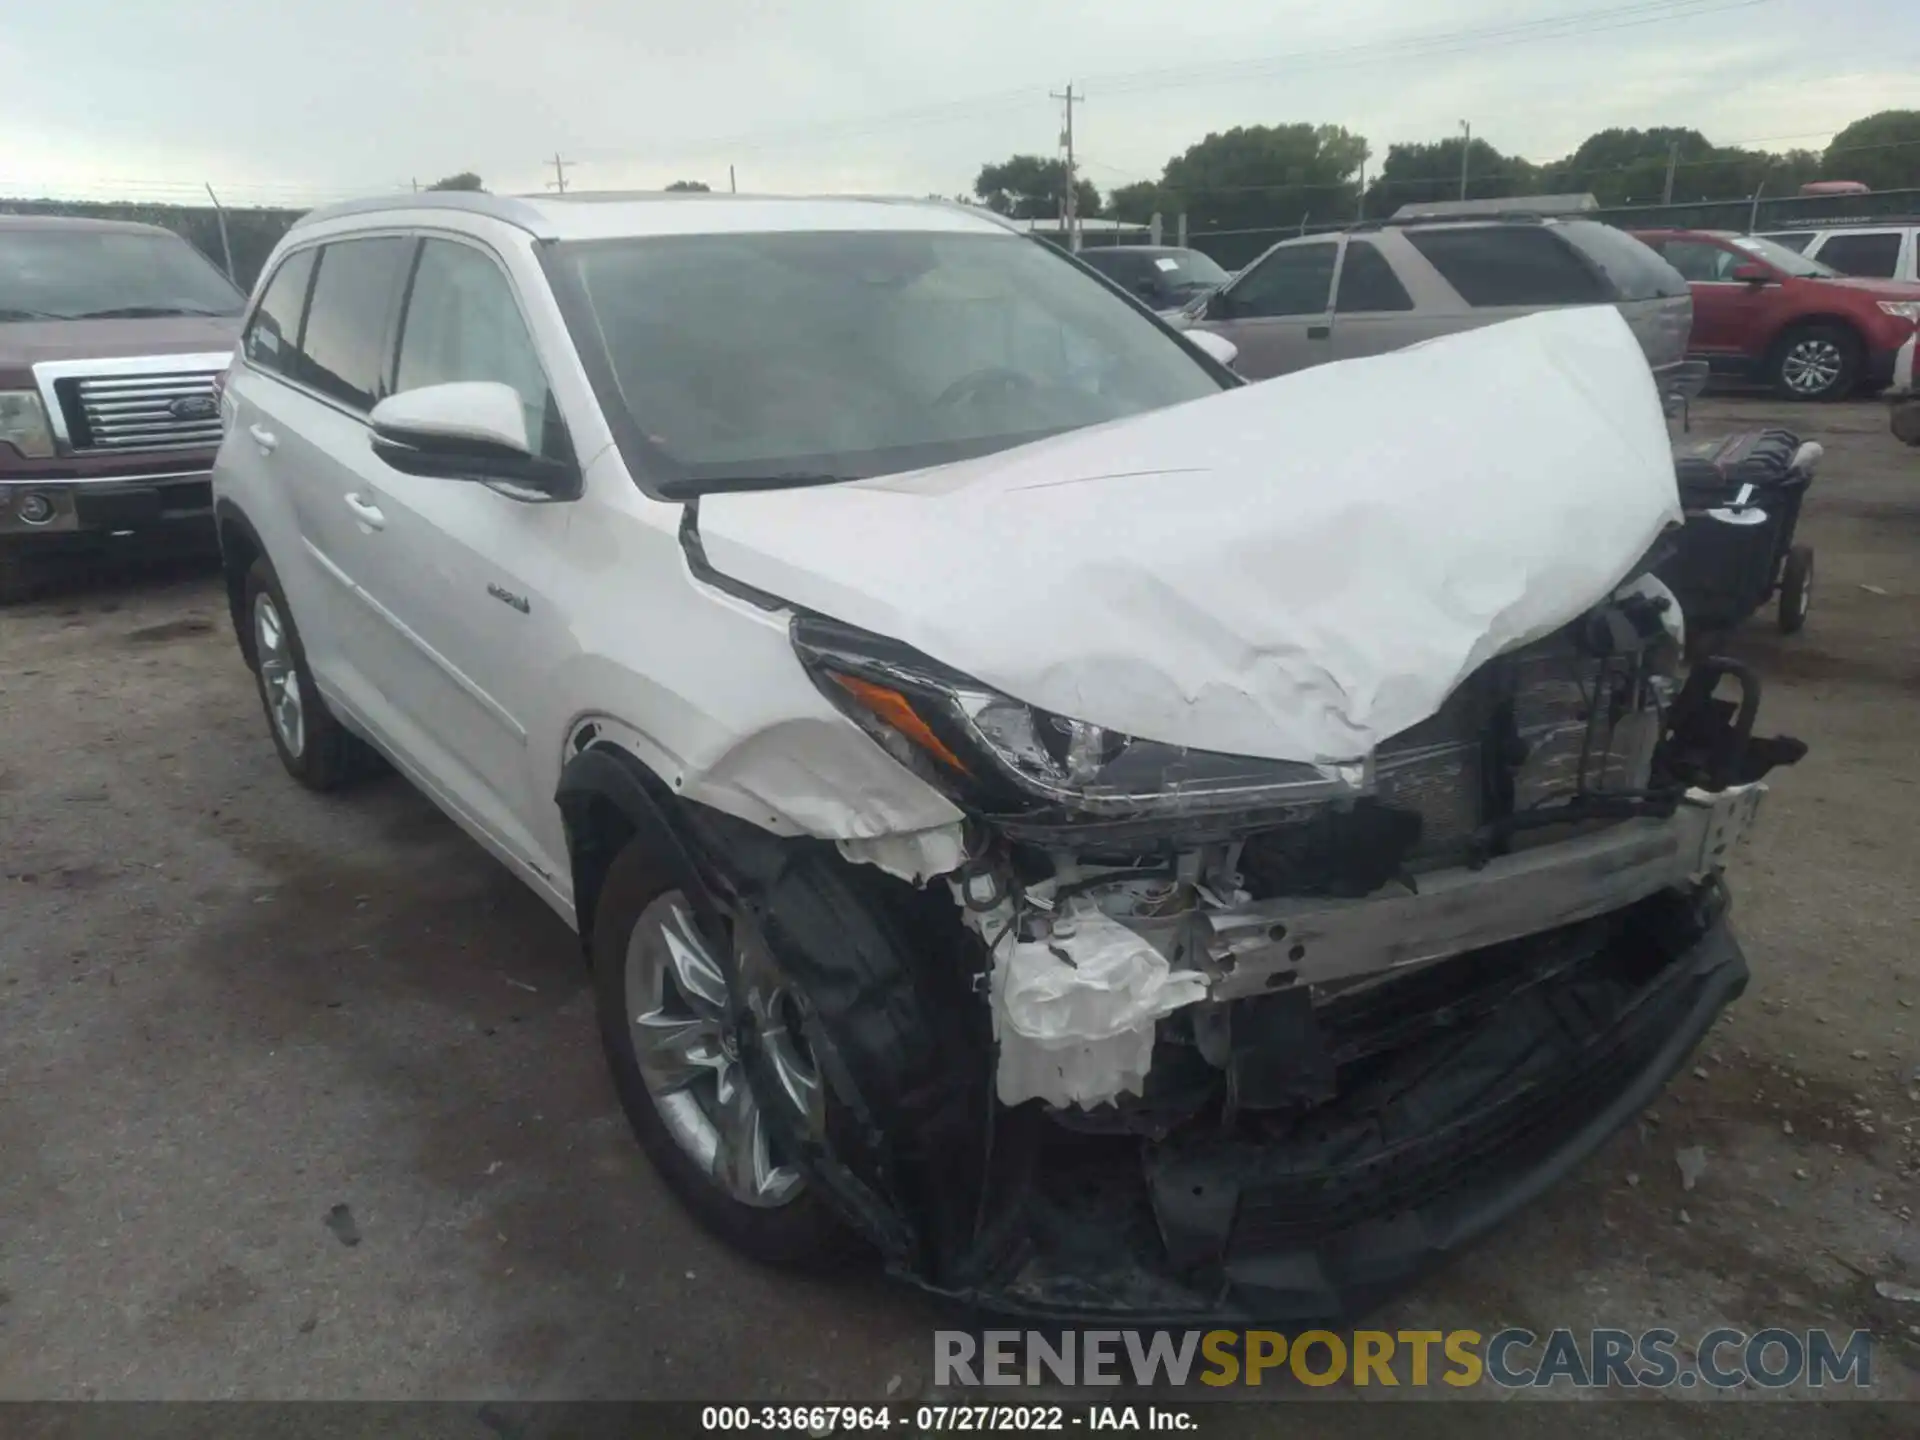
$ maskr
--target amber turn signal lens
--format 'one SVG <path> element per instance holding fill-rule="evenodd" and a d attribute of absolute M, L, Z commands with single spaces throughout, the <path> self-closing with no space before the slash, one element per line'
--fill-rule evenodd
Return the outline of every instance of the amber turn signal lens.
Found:
<path fill-rule="evenodd" d="M 932 731 L 915 711 L 907 697 L 895 690 L 863 679 L 830 671 L 833 680 L 876 716 L 934 757 L 961 774 L 969 774 L 967 767 Z"/>

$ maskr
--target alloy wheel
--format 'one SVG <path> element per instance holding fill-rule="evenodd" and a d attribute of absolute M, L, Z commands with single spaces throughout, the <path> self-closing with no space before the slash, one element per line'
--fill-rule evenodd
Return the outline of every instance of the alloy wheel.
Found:
<path fill-rule="evenodd" d="M 748 1078 L 745 1046 L 754 1047 L 775 1090 L 767 1099 L 783 1108 L 786 1121 L 813 1135 L 819 1133 L 823 1100 L 817 1068 L 802 1031 L 798 997 L 782 983 L 770 956 L 746 923 L 729 916 L 733 965 L 721 965 L 685 894 L 671 889 L 649 902 L 634 925 L 626 948 L 625 981 L 631 1042 L 641 1078 L 669 1135 L 723 1191 L 739 1203 L 762 1208 L 784 1205 L 801 1193 L 805 1180 L 798 1168 L 778 1153 L 773 1129 Z"/>
<path fill-rule="evenodd" d="M 253 613 L 255 647 L 260 682 L 272 723 L 279 738 L 289 755 L 297 759 L 303 755 L 306 737 L 297 661 L 293 653 L 286 626 L 271 595 L 263 591 L 255 597 Z"/>
<path fill-rule="evenodd" d="M 1830 340 L 1819 338 L 1806 338 L 1796 342 L 1786 351 L 1781 364 L 1781 377 L 1787 388 L 1799 394 L 1812 396 L 1825 392 L 1837 382 L 1844 368 L 1844 358 L 1838 346 Z"/>

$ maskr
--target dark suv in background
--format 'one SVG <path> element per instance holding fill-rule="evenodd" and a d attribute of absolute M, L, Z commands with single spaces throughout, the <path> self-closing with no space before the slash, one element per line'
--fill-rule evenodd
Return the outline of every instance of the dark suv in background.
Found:
<path fill-rule="evenodd" d="M 0 600 L 27 593 L 47 560 L 79 553 L 124 552 L 162 554 L 214 550 L 209 473 L 221 432 L 215 383 L 230 361 L 244 296 L 195 249 L 172 231 L 138 224 L 69 218 L 0 215 Z"/>
<path fill-rule="evenodd" d="M 1149 245 L 1114 245 L 1082 251 L 1078 257 L 1163 315 L 1179 311 L 1228 283 L 1232 276 L 1203 252 L 1187 248 Z"/>
<path fill-rule="evenodd" d="M 1653 251 L 1624 232 L 1595 220 L 1516 212 L 1414 216 L 1280 242 L 1207 299 L 1193 324 L 1221 334 L 1238 346 L 1237 370 L 1256 381 L 1330 361 L 1384 353 L 1417 342 L 1551 308 L 1610 304 L 1626 318 L 1665 389 L 1697 388 L 1704 372 L 1685 362 L 1694 306 L 1685 279 Z"/>

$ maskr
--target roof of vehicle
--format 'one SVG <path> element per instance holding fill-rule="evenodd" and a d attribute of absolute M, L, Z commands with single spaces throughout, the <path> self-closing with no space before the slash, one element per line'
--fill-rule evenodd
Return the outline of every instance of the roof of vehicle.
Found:
<path fill-rule="evenodd" d="M 1861 229 L 1900 229 L 1920 227 L 1920 215 L 1896 215 L 1883 217 L 1847 217 L 1831 219 L 1814 219 L 1772 224 L 1767 231 L 1755 232 L 1764 236 L 1791 233 L 1838 231 Z"/>
<path fill-rule="evenodd" d="M 1082 259 L 1115 254 L 1135 255 L 1149 258 L 1199 253 L 1189 247 L 1143 244 L 1123 244 L 1084 247 L 1079 253 Z"/>
<path fill-rule="evenodd" d="M 0 231 L 80 232 L 160 234 L 172 236 L 176 233 L 164 227 L 122 220 L 62 215 L 33 215 L 0 213 Z"/>
<path fill-rule="evenodd" d="M 1668 237 L 1701 237 L 1719 240 L 1732 240 L 1743 238 L 1743 233 L 1729 230 L 1686 227 L 1632 227 L 1627 233 L 1638 236 L 1650 235 Z"/>
<path fill-rule="evenodd" d="M 1503 218 L 1512 215 L 1572 217 L 1591 213 L 1599 207 L 1593 194 L 1581 192 L 1466 200 L 1430 200 L 1403 204 L 1388 218 L 1396 222 L 1461 218 Z"/>
<path fill-rule="evenodd" d="M 1012 229 L 1002 218 L 982 209 L 943 201 L 888 197 L 826 196 L 755 196 L 693 192 L 571 192 L 563 196 L 510 196 L 471 192 L 433 192 L 352 200 L 310 211 L 295 223 L 294 230 L 356 216 L 402 224 L 408 215 L 449 211 L 486 216 L 523 229 L 538 239 L 560 241 L 634 237 L 651 235 L 856 230 L 916 230 L 932 232 L 999 233 Z"/>

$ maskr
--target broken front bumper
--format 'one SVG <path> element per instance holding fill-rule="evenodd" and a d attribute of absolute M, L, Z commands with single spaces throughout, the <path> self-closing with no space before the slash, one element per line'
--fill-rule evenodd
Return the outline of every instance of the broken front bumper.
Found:
<path fill-rule="evenodd" d="M 1318 986 L 1388 973 L 1605 914 L 1670 888 L 1688 885 L 1718 871 L 1751 826 L 1767 787 L 1758 782 L 1713 793 L 1692 789 L 1670 817 L 1627 820 L 1596 832 L 1492 859 L 1480 868 L 1455 868 L 1418 877 L 1417 889 L 1354 900 L 1276 899 L 1155 927 L 1135 921 L 1134 926 L 1166 950 L 1168 938 L 1177 927 L 1191 929 L 1194 961 L 1212 977 L 1211 999 L 1232 1000 L 1299 985 Z"/>
<path fill-rule="evenodd" d="M 1022 1258 L 969 1286 L 932 1286 L 995 1313 L 1175 1326 L 1216 1320 L 1279 1323 L 1348 1319 L 1382 1302 L 1540 1197 L 1654 1099 L 1748 979 L 1744 957 L 1723 916 L 1724 894 L 1711 883 L 1686 896 L 1659 895 L 1624 913 L 1453 960 L 1355 996 L 1318 1017 L 1342 1075 L 1338 1100 L 1291 1114 L 1254 1116 L 1131 1147 L 1054 1133 L 1028 1142 L 1034 1152 L 1017 1220 Z"/>

